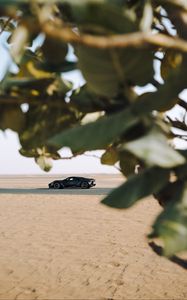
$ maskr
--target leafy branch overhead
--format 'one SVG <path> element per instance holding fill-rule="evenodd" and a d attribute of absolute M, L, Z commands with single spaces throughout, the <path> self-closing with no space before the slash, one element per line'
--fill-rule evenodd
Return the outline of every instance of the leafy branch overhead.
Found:
<path fill-rule="evenodd" d="M 146 196 L 153 194 L 164 208 L 163 213 L 156 219 L 151 237 L 158 237 L 163 240 L 165 247 L 165 254 L 169 256 L 177 252 L 187 249 L 186 192 L 187 170 L 186 151 L 174 149 L 172 140 L 176 137 L 186 140 L 186 122 L 185 113 L 187 109 L 186 102 L 180 98 L 180 93 L 187 88 L 187 7 L 186 0 L 117 0 L 67 0 L 51 1 L 8 0 L 0 2 L 0 33 L 6 40 L 7 48 L 18 70 L 12 73 L 10 65 L 1 82 L 0 91 L 0 130 L 12 129 L 18 133 L 21 146 L 20 154 L 29 157 L 33 157 L 38 165 L 45 171 L 49 171 L 52 166 L 52 159 L 62 159 L 58 151 L 67 146 L 71 148 L 73 157 L 89 150 L 100 149 L 104 150 L 100 163 L 111 165 L 117 164 L 126 178 L 125 183 L 103 200 L 103 204 L 119 208 L 127 208 Z M 72 83 L 65 79 L 65 72 L 80 70 L 85 80 L 85 85 L 75 89 Z M 167 111 L 176 105 L 180 106 L 184 113 L 184 119 L 166 117 Z M 152 85 L 154 91 L 145 91 L 148 84 Z M 138 165 L 141 172 L 135 174 Z M 71 56 L 72 50 L 76 56 Z M 141 86 L 143 92 L 138 92 Z"/>

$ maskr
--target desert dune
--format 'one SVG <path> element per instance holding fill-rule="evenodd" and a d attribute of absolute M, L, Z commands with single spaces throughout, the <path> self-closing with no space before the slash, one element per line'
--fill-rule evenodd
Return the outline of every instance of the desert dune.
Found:
<path fill-rule="evenodd" d="M 185 253 L 174 258 L 173 262 L 156 254 L 149 245 L 146 236 L 151 230 L 151 224 L 161 209 L 155 200 L 150 197 L 139 202 L 129 210 L 117 210 L 101 205 L 100 200 L 124 180 L 120 175 L 95 175 L 97 186 L 89 190 L 68 189 L 64 190 L 48 190 L 46 184 L 59 176 L 48 176 L 0 176 L 0 300 L 23 299 L 109 299 L 187 299 L 187 257 Z"/>

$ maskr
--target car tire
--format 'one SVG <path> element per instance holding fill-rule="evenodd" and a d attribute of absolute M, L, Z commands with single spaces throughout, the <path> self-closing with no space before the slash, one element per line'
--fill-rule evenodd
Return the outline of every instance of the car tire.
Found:
<path fill-rule="evenodd" d="M 84 180 L 81 184 L 81 188 L 84 189 L 88 189 L 89 188 L 89 184 L 85 181 Z"/>
<path fill-rule="evenodd" d="M 54 189 L 60 189 L 61 188 L 61 184 L 59 182 L 55 182 L 53 186 L 54 186 Z"/>

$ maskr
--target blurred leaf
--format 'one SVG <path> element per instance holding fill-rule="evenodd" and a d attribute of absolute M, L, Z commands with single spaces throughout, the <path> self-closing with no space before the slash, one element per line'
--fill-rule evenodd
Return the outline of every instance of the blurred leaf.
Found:
<path fill-rule="evenodd" d="M 82 112 L 86 113 L 100 111 L 104 110 L 107 106 L 106 104 L 105 106 L 105 99 L 101 99 L 103 98 L 97 96 L 96 94 L 89 91 L 86 85 L 82 86 L 84 87 L 79 88 L 74 91 L 73 92 L 71 96 L 71 106 L 72 106 Z"/>
<path fill-rule="evenodd" d="M 3 130 L 8 129 L 8 128 L 13 130 L 17 132 L 21 132 L 23 129 L 26 121 L 25 116 L 21 109 L 18 105 L 10 105 L 6 107 L 1 111 L 0 116 L 0 128 Z"/>
<path fill-rule="evenodd" d="M 40 155 L 42 154 L 46 157 L 52 158 L 52 159 L 56 160 L 61 159 L 61 157 L 58 152 L 54 149 L 50 149 L 45 147 L 44 149 L 41 149 Z M 19 151 L 20 154 L 26 157 L 32 157 L 37 158 L 39 157 L 39 153 L 38 148 L 27 149 L 21 148 Z"/>
<path fill-rule="evenodd" d="M 187 177 L 187 163 L 184 164 L 180 166 L 178 166 L 174 169 L 175 175 L 176 175 L 178 179 L 186 179 Z M 181 155 L 185 157 L 184 158 L 186 159 L 187 162 L 187 150 L 178 150 Z"/>
<path fill-rule="evenodd" d="M 77 63 L 75 62 L 65 60 L 62 62 L 57 64 L 46 62 L 42 62 L 38 63 L 38 68 L 44 70 L 48 72 L 68 72 L 73 71 L 77 69 Z"/>
<path fill-rule="evenodd" d="M 11 50 L 10 52 L 13 59 L 16 63 L 20 63 L 21 59 L 23 55 L 29 39 L 29 34 L 27 26 L 21 25 L 17 27 L 12 35 L 11 40 Z"/>
<path fill-rule="evenodd" d="M 48 150 L 49 146 L 46 147 L 47 140 L 54 135 L 70 127 L 74 124 L 79 122 L 79 115 L 70 109 L 67 104 L 60 99 L 61 106 L 59 102 L 55 100 L 55 94 L 53 101 L 49 102 L 43 102 L 39 107 L 37 104 L 29 105 L 29 110 L 25 113 L 26 121 L 26 125 L 23 131 L 19 136 L 21 145 L 24 149 L 41 148 L 45 146 Z M 55 146 L 54 149 L 58 150 L 60 148 Z"/>
<path fill-rule="evenodd" d="M 16 75 L 17 78 L 34 78 L 41 79 L 54 77 L 54 73 L 50 72 L 48 72 L 42 69 L 41 60 L 40 56 L 37 51 L 36 53 L 28 49 L 27 49 L 22 57 L 22 58 L 19 65 L 19 71 Z"/>
<path fill-rule="evenodd" d="M 105 117 L 93 123 L 88 124 L 81 127 L 73 128 L 72 129 L 62 133 L 50 140 L 51 144 L 57 145 L 60 147 L 64 146 L 68 146 L 74 151 L 82 151 L 98 149 L 102 149 L 104 148 L 116 139 L 123 133 L 133 126 L 133 125 L 137 124 L 141 117 L 151 112 L 156 109 L 160 110 L 174 98 L 179 92 L 184 85 L 186 81 L 185 77 L 179 78 L 179 76 L 184 71 L 177 71 L 179 72 L 170 75 L 164 85 L 159 87 L 158 91 L 152 93 L 141 95 L 138 100 L 129 107 L 129 108 L 118 113 L 116 113 L 108 117 Z M 185 161 L 180 155 L 167 145 L 166 145 L 169 152 L 169 157 L 166 157 L 168 161 L 168 166 L 172 165 L 174 166 L 177 162 L 181 164 Z"/>
<path fill-rule="evenodd" d="M 27 150 L 29 149 L 26 150 L 22 148 L 20 150 L 19 148 L 19 153 L 24 156 L 29 158 L 34 157 L 38 157 L 38 153 L 37 153 L 36 149 L 31 149 Z"/>
<path fill-rule="evenodd" d="M 156 198 L 161 206 L 165 208 L 167 206 L 173 201 L 174 196 L 175 194 L 175 200 L 177 200 L 180 193 L 178 194 L 179 190 L 180 191 L 181 186 L 181 182 L 180 180 L 176 180 L 178 181 L 169 182 L 157 193 L 154 194 L 154 198 Z M 174 181 L 174 177 L 172 174 L 172 178 Z"/>
<path fill-rule="evenodd" d="M 133 205 L 137 201 L 154 193 L 159 191 L 168 181 L 170 172 L 169 170 L 154 167 L 145 170 L 138 174 L 130 176 L 126 182 L 118 188 L 116 189 L 103 200 L 100 202 L 106 205 L 117 208 L 127 208 Z"/>
<path fill-rule="evenodd" d="M 47 172 L 49 172 L 52 167 L 52 159 L 43 155 L 40 156 L 36 158 L 35 159 L 36 163 L 40 166 L 41 169 Z"/>
<path fill-rule="evenodd" d="M 82 117 L 81 121 L 81 125 L 83 125 L 87 124 L 92 123 L 100 119 L 101 116 L 102 118 L 103 114 L 102 112 L 91 112 L 93 113 L 88 113 L 84 116 Z"/>
<path fill-rule="evenodd" d="M 127 151 L 120 151 L 119 154 L 120 168 L 122 173 L 127 177 L 135 173 L 135 168 L 139 163 L 138 159 L 131 153 Z"/>
<path fill-rule="evenodd" d="M 136 156 L 147 163 L 147 164 L 151 166 L 155 165 L 166 168 L 173 167 L 177 165 L 183 164 L 185 161 L 184 157 L 181 155 L 170 146 L 168 144 L 167 139 L 163 134 L 158 128 L 153 128 L 144 136 L 140 138 L 133 141 L 127 143 L 123 145 L 123 148 L 134 154 Z"/>
<path fill-rule="evenodd" d="M 61 97 L 65 96 L 67 92 L 68 92 L 73 89 L 73 83 L 69 81 L 62 78 L 62 76 L 57 76 L 55 80 L 49 85 L 46 91 L 48 95 L 57 95 Z"/>
<path fill-rule="evenodd" d="M 100 50 L 83 46 L 78 46 L 76 54 L 79 60 L 78 65 L 84 76 L 91 91 L 95 92 L 96 94 L 108 97 L 112 97 L 115 96 L 126 87 L 130 85 L 144 85 L 148 82 L 152 81 L 154 73 L 153 68 L 153 54 L 149 51 L 144 50 L 128 49 L 116 49 Z"/>
<path fill-rule="evenodd" d="M 101 163 L 103 164 L 110 165 L 114 165 L 119 159 L 118 153 L 115 148 L 111 147 L 109 147 L 103 154 L 101 157 Z"/>
<path fill-rule="evenodd" d="M 47 78 L 51 78 L 53 74 L 52 74 L 49 72 L 47 72 L 38 68 L 37 69 L 36 63 L 35 65 L 33 61 L 29 61 L 28 63 L 27 61 L 27 69 L 30 75 L 37 79 Z M 19 77 L 19 74 L 18 75 Z"/>
<path fill-rule="evenodd" d="M 166 79 L 164 83 L 165 84 L 159 85 L 159 86 L 156 92 L 143 94 L 139 97 L 138 102 L 134 104 L 133 110 L 135 114 L 138 113 L 138 115 L 141 111 L 148 112 L 157 110 L 162 112 L 167 110 L 169 106 L 173 105 L 177 103 L 177 99 L 179 94 L 186 86 L 187 66 L 187 62 L 184 62 L 183 65 L 178 67 L 171 71 L 169 75 Z"/>
<path fill-rule="evenodd" d="M 89 31 L 89 28 L 92 28 L 93 32 L 94 30 L 101 32 L 105 30 L 110 33 L 127 33 L 139 30 L 138 27 L 134 21 L 130 19 L 129 15 L 126 12 L 126 10 L 121 10 L 121 8 L 117 6 L 111 5 L 105 1 L 86 1 L 85 5 L 76 5 L 72 5 L 72 17 L 74 22 L 80 26 L 81 30 Z"/>
<path fill-rule="evenodd" d="M 182 181 L 174 191 L 173 195 L 171 197 L 170 205 L 159 215 L 155 222 L 153 226 L 153 231 L 149 237 L 158 237 L 163 240 L 164 244 L 164 255 L 171 256 L 176 253 L 187 249 L 187 200 L 186 202 L 187 196 L 187 188 L 186 186 Z"/>
<path fill-rule="evenodd" d="M 31 92 L 31 90 L 37 90 L 40 92 L 45 92 L 46 88 L 54 81 L 54 77 L 48 78 L 37 79 L 33 78 L 24 78 L 8 77 L 4 83 L 3 88 L 6 92 L 16 91 L 16 92 L 20 91 L 22 93 L 26 90 Z"/>
<path fill-rule="evenodd" d="M 175 51 L 168 50 L 165 54 L 161 64 L 161 75 L 163 79 L 166 79 L 169 75 L 171 70 L 177 68 L 182 62 L 182 54 Z"/>
<path fill-rule="evenodd" d="M 68 50 L 68 45 L 54 38 L 47 36 L 41 48 L 42 53 L 44 58 L 43 58 L 45 62 L 50 64 L 53 65 L 57 65 L 63 63 L 67 54 Z"/>
<path fill-rule="evenodd" d="M 130 85 L 144 85 L 153 80 L 154 71 L 153 68 L 153 58 L 154 56 L 152 52 L 148 50 L 143 50 L 131 48 L 132 49 L 109 49 L 105 50 L 92 48 L 80 45 L 76 49 L 76 54 L 78 58 L 78 65 L 83 74 L 84 77 L 88 83 L 88 87 L 94 92 L 99 95 L 111 97 L 117 95 L 122 90 Z M 92 2 L 84 6 L 72 7 L 74 18 L 77 23 L 81 25 L 80 30 L 88 32 L 90 27 L 93 35 L 101 33 L 107 35 L 113 33 L 128 33 L 138 31 L 138 25 L 133 21 L 129 17 L 126 13 L 117 6 L 107 4 L 96 3 Z M 100 25 L 100 31 L 98 28 Z"/>
<path fill-rule="evenodd" d="M 109 144 L 115 139 L 126 129 L 137 123 L 138 119 L 129 111 L 123 111 L 119 113 L 114 114 L 110 116 L 101 118 L 97 121 L 73 128 L 59 134 L 55 136 L 49 140 L 49 144 L 54 145 L 61 147 L 66 146 L 70 147 L 72 151 L 84 151 L 98 149 L 102 149 Z"/>

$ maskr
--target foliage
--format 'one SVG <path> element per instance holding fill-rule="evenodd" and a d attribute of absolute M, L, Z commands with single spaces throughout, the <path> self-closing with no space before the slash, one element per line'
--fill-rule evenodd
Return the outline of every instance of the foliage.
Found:
<path fill-rule="evenodd" d="M 50 171 L 52 159 L 61 159 L 58 150 L 66 146 L 70 147 L 74 156 L 89 150 L 100 149 L 106 150 L 101 158 L 101 163 L 111 165 L 118 163 L 121 171 L 127 178 L 124 184 L 102 201 L 106 205 L 119 208 L 128 208 L 139 200 L 153 193 L 164 209 L 153 225 L 152 237 L 163 239 L 165 255 L 170 256 L 177 252 L 187 249 L 187 234 L 186 193 L 187 171 L 186 152 L 173 149 L 172 139 L 176 137 L 172 127 L 186 131 L 185 120 L 166 118 L 165 112 L 177 104 L 187 111 L 187 104 L 178 96 L 187 86 L 187 9 L 186 0 L 73 0 L 46 1 L 42 0 L 7 0 L 0 2 L 0 19 L 1 35 L 6 32 L 7 48 L 18 67 L 17 74 L 7 70 L 0 86 L 0 130 L 12 129 L 17 132 L 21 143 L 20 153 L 25 156 L 34 158 L 43 170 Z M 75 91 L 72 84 L 64 79 L 64 73 L 77 69 L 81 71 L 86 81 L 85 85 Z M 144 92 L 140 96 L 137 92 L 137 87 L 144 87 L 148 84 L 153 84 L 155 92 Z M 77 63 L 68 56 L 70 44 L 77 58 Z M 162 81 L 155 80 L 155 63 L 159 64 L 156 72 L 161 74 Z M 95 120 L 85 124 L 85 120 L 94 112 Z M 138 174 L 133 173 L 138 164 L 141 170 Z M 23 111 L 23 104 L 28 104 L 28 109 Z M 186 139 L 185 133 L 179 137 Z"/>

